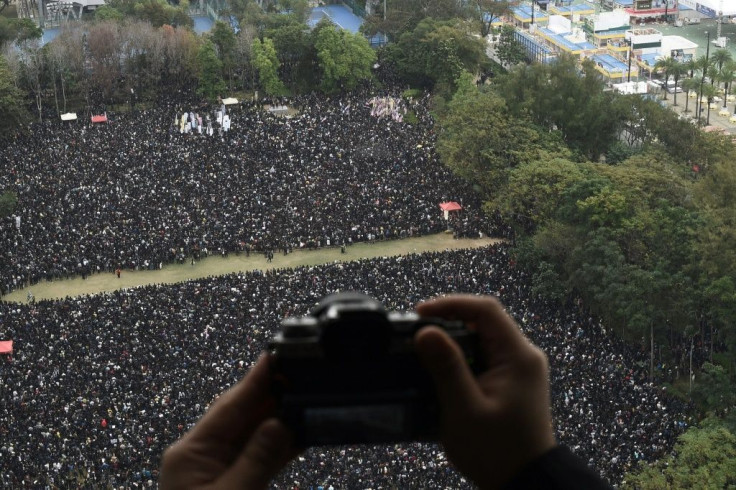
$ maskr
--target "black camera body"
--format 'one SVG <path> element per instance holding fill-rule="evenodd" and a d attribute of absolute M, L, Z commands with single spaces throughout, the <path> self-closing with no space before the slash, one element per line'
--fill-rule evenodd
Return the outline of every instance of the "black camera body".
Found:
<path fill-rule="evenodd" d="M 303 446 L 410 441 L 432 441 L 438 438 L 439 406 L 430 374 L 422 367 L 414 349 L 413 340 L 415 332 L 425 325 L 436 325 L 444 329 L 460 346 L 470 367 L 476 374 L 484 370 L 476 333 L 468 330 L 462 322 L 420 317 L 414 313 L 387 312 L 381 303 L 362 293 L 337 293 L 324 298 L 307 316 L 288 318 L 283 321 L 281 330 L 269 345 L 273 355 L 271 386 L 277 400 L 279 417 L 293 430 L 298 444 Z"/>

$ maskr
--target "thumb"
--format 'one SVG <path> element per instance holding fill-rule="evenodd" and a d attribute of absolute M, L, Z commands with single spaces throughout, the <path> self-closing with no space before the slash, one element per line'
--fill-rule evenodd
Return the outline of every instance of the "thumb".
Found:
<path fill-rule="evenodd" d="M 291 434 L 283 423 L 274 418 L 265 421 L 258 427 L 233 465 L 220 481 L 217 486 L 221 488 L 236 488 L 263 489 L 267 487 L 270 481 L 297 453 L 293 446 L 293 440 Z"/>
<path fill-rule="evenodd" d="M 477 383 L 470 370 L 460 347 L 441 328 L 431 326 L 423 328 L 417 332 L 415 339 L 415 346 L 421 362 L 428 371 L 434 380 L 441 408 L 447 413 L 457 407 L 467 407 L 481 399 L 482 395 Z"/>

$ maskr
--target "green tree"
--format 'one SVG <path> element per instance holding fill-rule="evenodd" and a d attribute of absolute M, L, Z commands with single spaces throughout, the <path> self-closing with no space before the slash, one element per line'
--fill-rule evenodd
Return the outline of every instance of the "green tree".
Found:
<path fill-rule="evenodd" d="M 706 84 L 702 88 L 702 98 L 706 100 L 707 105 L 707 114 L 705 122 L 706 126 L 710 124 L 710 120 L 711 104 L 716 96 L 717 94 L 717 90 L 715 86 Z"/>
<path fill-rule="evenodd" d="M 368 18 L 363 29 L 365 33 L 372 35 L 378 32 L 383 32 L 393 40 L 399 39 L 403 34 L 413 31 L 422 22 L 428 19 L 434 19 L 440 22 L 463 18 L 465 14 L 465 3 L 454 0 L 385 0 L 386 12 L 381 7 L 375 15 Z"/>
<path fill-rule="evenodd" d="M 723 108 L 727 108 L 727 101 L 731 86 L 734 81 L 736 81 L 736 63 L 730 62 L 724 65 L 720 71 L 718 79 L 719 82 L 723 83 L 724 94 L 723 101 Z"/>
<path fill-rule="evenodd" d="M 564 192 L 572 185 L 583 178 L 587 170 L 580 165 L 562 158 L 545 158 L 521 164 L 509 171 L 508 185 L 503 193 L 497 193 L 498 197 L 492 201 L 494 207 L 500 210 L 504 216 L 512 217 L 512 221 L 518 222 L 528 229 L 535 228 L 541 224 L 550 221 L 556 214 L 558 209 L 562 202 Z"/>
<path fill-rule="evenodd" d="M 729 374 L 722 366 L 713 364 L 706 362 L 703 366 L 693 385 L 692 399 L 702 411 L 713 414 L 725 410 L 729 410 L 736 406 L 736 385 Z"/>
<path fill-rule="evenodd" d="M 37 40 L 41 38 L 43 33 L 42 29 L 36 25 L 32 19 L 25 18 L 21 19 L 13 19 L 0 16 L 0 48 L 5 44 L 11 42 L 20 42 L 32 40 Z"/>
<path fill-rule="evenodd" d="M 705 176 L 695 184 L 693 195 L 695 203 L 706 223 L 699 234 L 698 255 L 700 259 L 699 266 L 704 273 L 713 278 L 723 276 L 736 277 L 736 249 L 733 245 L 736 241 L 736 188 L 736 165 L 732 158 L 725 157 L 712 163 L 707 169 Z M 735 152 L 732 143 L 730 147 L 731 152 Z"/>
<path fill-rule="evenodd" d="M 608 149 L 605 156 L 607 164 L 616 164 L 625 160 L 638 153 L 638 149 L 622 141 L 618 142 L 614 142 Z"/>
<path fill-rule="evenodd" d="M 544 139 L 525 119 L 512 116 L 508 113 L 504 101 L 493 92 L 478 90 L 467 76 L 461 78 L 461 85 L 448 105 L 447 112 L 439 121 L 440 128 L 437 149 L 443 161 L 459 175 L 470 181 L 478 184 L 488 196 L 493 192 L 500 192 L 507 182 L 512 169 L 518 166 L 541 158 L 546 146 Z"/>
<path fill-rule="evenodd" d="M 496 54 L 504 66 L 510 66 L 524 61 L 526 57 L 526 52 L 523 47 L 514 37 L 515 29 L 509 25 L 504 25 L 501 30 L 501 31 L 498 43 L 496 47 Z"/>
<path fill-rule="evenodd" d="M 116 21 L 122 21 L 125 17 L 124 13 L 117 9 L 109 5 L 103 5 L 99 7 L 94 11 L 95 20 L 103 21 L 107 20 Z"/>
<path fill-rule="evenodd" d="M 688 107 L 690 96 L 690 92 L 695 92 L 697 95 L 700 85 L 699 81 L 693 78 L 687 78 L 682 81 L 681 85 L 686 98 L 686 103 L 685 107 L 684 112 L 688 113 Z"/>
<path fill-rule="evenodd" d="M 626 476 L 623 488 L 627 489 L 650 490 L 668 488 L 733 488 L 736 482 L 736 436 L 726 424 L 719 420 L 707 419 L 701 423 L 700 427 L 693 427 L 680 436 L 672 454 L 652 464 L 642 462 L 636 472 Z"/>
<path fill-rule="evenodd" d="M 713 343 L 716 339 L 726 345 L 724 362 L 732 367 L 736 362 L 736 328 L 734 328 L 733 320 L 736 316 L 736 276 L 722 275 L 711 280 L 704 289 L 702 297 L 708 306 L 706 313 L 709 325 L 711 327 L 710 336 Z M 732 386 L 730 390 L 734 393 L 736 388 Z"/>
<path fill-rule="evenodd" d="M 711 61 L 717 68 L 718 73 L 720 73 L 724 65 L 729 62 L 733 60 L 732 54 L 726 49 L 716 49 L 711 55 Z"/>
<path fill-rule="evenodd" d="M 25 108 L 23 95 L 16 85 L 14 75 L 9 69 L 6 61 L 4 57 L 0 54 L 0 113 L 4 115 L 0 119 L 0 134 L 4 134 L 9 129 L 16 128 L 28 119 L 28 114 Z"/>
<path fill-rule="evenodd" d="M 322 90 L 329 93 L 339 89 L 351 90 L 356 87 L 358 83 L 371 77 L 371 69 L 376 60 L 376 55 L 365 38 L 360 34 L 353 34 L 343 29 L 339 29 L 331 24 L 320 28 L 317 32 L 314 44 L 322 73 L 321 82 Z"/>
<path fill-rule="evenodd" d="M 468 32 L 465 25 L 455 21 L 446 21 L 442 22 L 432 19 L 423 19 L 413 31 L 405 32 L 396 43 L 391 44 L 385 48 L 386 61 L 394 65 L 399 75 L 413 86 L 429 88 L 441 88 L 446 95 L 454 92 L 454 84 L 463 70 L 476 74 L 487 58 L 485 54 L 485 43 Z"/>
<path fill-rule="evenodd" d="M 675 106 L 677 106 L 677 89 L 679 85 L 680 78 L 686 73 L 687 67 L 678 61 L 677 61 L 672 58 L 674 62 L 669 68 L 668 72 L 674 83 L 673 104 Z M 687 93 L 685 96 L 687 97 Z"/>
<path fill-rule="evenodd" d="M 662 57 L 656 61 L 654 67 L 654 71 L 663 75 L 664 85 L 665 89 L 663 91 L 663 100 L 667 100 L 667 92 L 666 88 L 669 81 L 671 75 L 670 71 L 674 66 L 677 61 L 670 57 Z"/>
<path fill-rule="evenodd" d="M 35 104 L 38 114 L 39 121 L 42 121 L 43 109 L 43 98 L 46 93 L 45 86 L 45 77 L 47 70 L 47 59 L 43 45 L 37 40 L 22 42 L 17 51 L 20 62 L 20 75 L 21 86 L 25 88 L 29 93 L 33 94 Z"/>
<path fill-rule="evenodd" d="M 582 157 L 595 161 L 615 142 L 619 140 L 618 136 L 626 121 L 631 109 L 629 103 L 610 92 L 604 92 L 604 82 L 591 62 L 584 62 L 581 73 L 577 60 L 569 56 L 562 56 L 550 64 L 517 65 L 506 74 L 497 78 L 494 87 L 505 100 L 513 115 L 528 115 L 534 123 L 551 131 L 558 131 L 565 142 Z"/>
<path fill-rule="evenodd" d="M 473 0 L 467 2 L 467 9 L 469 18 L 479 26 L 479 32 L 482 38 L 486 38 L 491 32 L 493 23 L 497 21 L 501 18 L 511 13 L 511 3 L 505 0 Z"/>
<path fill-rule="evenodd" d="M 689 183 L 676 169 L 650 152 L 633 157 L 617 166 L 563 163 L 555 173 L 541 173 L 534 188 L 515 181 L 508 188 L 521 187 L 512 206 L 534 210 L 526 218 L 534 224 L 529 230 L 537 230 L 532 241 L 540 254 L 532 257 L 538 262 L 548 262 L 566 289 L 578 291 L 589 307 L 625 336 L 648 339 L 646 347 L 652 352 L 655 343 L 666 344 L 680 340 L 686 327 L 693 324 L 696 308 L 693 304 L 695 276 L 694 253 L 699 222 L 696 213 L 688 208 L 690 191 Z M 528 164 L 512 171 L 512 177 L 528 168 Z M 531 181 L 532 174 L 528 172 L 525 181 Z M 524 197 L 524 188 L 530 192 Z"/>
<path fill-rule="evenodd" d="M 235 65 L 235 52 L 236 38 L 233 28 L 228 24 L 221 21 L 216 21 L 211 33 L 211 39 L 215 46 L 223 67 L 223 72 L 227 75 L 228 88 L 232 89 L 233 72 Z"/>
<path fill-rule="evenodd" d="M 280 65 L 280 78 L 289 86 L 298 86 L 305 91 L 312 89 L 316 85 L 318 61 L 317 55 L 313 45 L 313 39 L 308 33 L 307 26 L 303 23 L 294 21 L 266 29 L 266 37 L 273 40 Z"/>
<path fill-rule="evenodd" d="M 278 76 L 279 63 L 274 46 L 273 41 L 267 37 L 262 40 L 255 39 L 252 46 L 253 60 L 253 65 L 259 75 L 260 83 L 266 93 L 270 95 L 280 95 L 285 93 L 285 88 Z"/>
<path fill-rule="evenodd" d="M 701 91 L 704 84 L 705 79 L 712 64 L 712 58 L 704 55 L 699 57 L 695 60 L 694 65 L 695 69 L 699 72 L 698 78 L 700 83 L 699 84 L 697 104 L 696 111 L 697 117 L 699 118 L 702 112 L 701 108 L 702 104 L 701 95 Z"/>
<path fill-rule="evenodd" d="M 199 71 L 199 80 L 197 93 L 211 100 L 215 100 L 218 96 L 222 96 L 226 88 L 225 83 L 222 77 L 222 61 L 217 57 L 215 45 L 211 40 L 205 39 L 201 44 L 197 56 L 197 60 Z"/>
<path fill-rule="evenodd" d="M 151 23 L 154 27 L 159 27 L 166 25 L 189 27 L 193 27 L 193 21 L 188 14 L 189 4 L 186 0 L 179 2 L 178 7 L 170 4 L 163 0 L 146 0 L 132 3 L 133 7 L 133 15 L 142 20 L 146 20 Z"/>

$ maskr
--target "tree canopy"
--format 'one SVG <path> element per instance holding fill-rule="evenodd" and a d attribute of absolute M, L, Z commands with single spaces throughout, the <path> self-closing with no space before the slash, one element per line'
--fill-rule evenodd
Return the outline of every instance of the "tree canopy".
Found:
<path fill-rule="evenodd" d="M 704 421 L 701 426 L 692 428 L 680 436 L 673 455 L 651 464 L 642 463 L 637 473 L 628 476 L 622 488 L 643 490 L 667 488 L 733 488 L 736 483 L 736 435 L 728 424 L 716 420 L 710 419 Z"/>
<path fill-rule="evenodd" d="M 326 25 L 319 25 L 315 30 L 315 39 L 314 43 L 321 72 L 321 87 L 323 91 L 330 92 L 340 89 L 352 90 L 358 83 L 371 77 L 371 69 L 376 60 L 376 55 L 365 38 L 360 34 L 353 34 L 328 22 Z"/>
<path fill-rule="evenodd" d="M 7 43 L 16 42 L 22 42 L 28 40 L 40 39 L 43 33 L 41 28 L 37 26 L 35 22 L 31 19 L 26 18 L 20 19 L 14 19 L 0 16 L 0 48 Z"/>
<path fill-rule="evenodd" d="M 278 77 L 278 71 L 279 63 L 272 40 L 264 37 L 263 41 L 255 39 L 252 47 L 254 60 L 253 64 L 259 75 L 261 85 L 266 93 L 270 95 L 280 95 L 284 93 L 285 89 L 284 85 Z"/>
<path fill-rule="evenodd" d="M 22 92 L 16 85 L 14 79 L 14 75 L 9 68 L 7 62 L 4 57 L 0 54 L 0 112 L 3 116 L 0 120 L 0 134 L 11 128 L 19 126 L 29 117 L 24 106 L 24 98 Z"/>
<path fill-rule="evenodd" d="M 386 60 L 396 67 L 398 74 L 414 86 L 430 88 L 440 85 L 447 93 L 454 92 L 454 84 L 463 70 L 473 73 L 477 73 L 485 58 L 485 47 L 484 42 L 467 31 L 465 25 L 454 21 L 439 21 L 431 18 L 422 20 L 414 30 L 403 33 L 397 42 L 386 47 Z"/>
<path fill-rule="evenodd" d="M 201 95 L 211 100 L 215 100 L 218 96 L 222 96 L 225 90 L 225 83 L 222 77 L 222 61 L 217 57 L 215 45 L 212 41 L 206 40 L 200 47 L 197 57 L 200 69 L 199 76 L 199 83 L 197 91 Z"/>
<path fill-rule="evenodd" d="M 731 194 L 734 146 L 724 138 L 706 134 L 652 102 L 605 92 L 600 77 L 586 64 L 580 71 L 574 60 L 564 57 L 552 65 L 520 65 L 479 90 L 468 75 L 458 78 L 456 93 L 439 117 L 438 152 L 445 163 L 484 192 L 487 208 L 504 216 L 516 231 L 517 258 L 535 276 L 538 290 L 560 300 L 577 295 L 591 312 L 601 316 L 612 329 L 628 339 L 640 341 L 650 352 L 650 367 L 653 371 L 656 345 L 676 349 L 708 320 L 712 333 L 730 352 L 729 359 L 736 360 L 736 337 L 732 323 L 736 307 L 733 237 Z M 703 178 L 693 173 L 694 163 L 707 168 Z M 601 162 L 600 158 L 615 151 L 621 156 Z"/>

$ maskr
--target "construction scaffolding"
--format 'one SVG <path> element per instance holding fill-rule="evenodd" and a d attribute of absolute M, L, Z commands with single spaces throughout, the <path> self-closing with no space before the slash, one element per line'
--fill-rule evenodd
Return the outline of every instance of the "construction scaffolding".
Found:
<path fill-rule="evenodd" d="M 41 29 L 56 27 L 67 21 L 76 20 L 80 20 L 84 10 L 93 10 L 99 6 L 104 5 L 104 0 L 17 0 L 17 9 L 18 17 L 22 19 L 25 18 L 33 20 Z"/>

